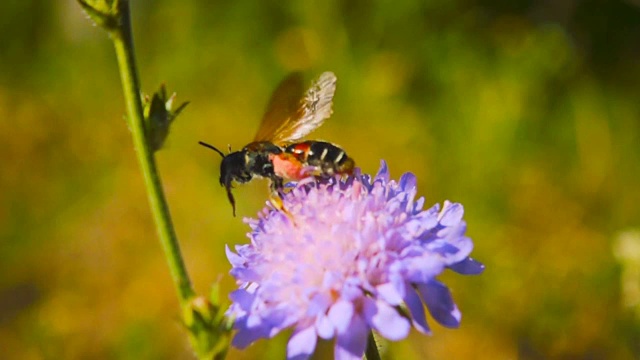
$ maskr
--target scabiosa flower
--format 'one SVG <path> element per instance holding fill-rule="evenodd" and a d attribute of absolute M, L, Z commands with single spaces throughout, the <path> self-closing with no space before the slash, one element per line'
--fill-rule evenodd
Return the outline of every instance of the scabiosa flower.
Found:
<path fill-rule="evenodd" d="M 227 255 L 233 267 L 231 271 L 240 288 L 232 293 L 229 315 L 235 318 L 236 335 L 233 340 L 234 347 L 243 348 L 260 338 L 270 338 L 286 328 L 294 328 L 287 346 L 287 359 L 306 359 L 313 353 L 318 338 L 335 340 L 334 355 L 336 359 L 361 359 L 365 349 L 368 333 L 373 329 L 388 340 L 399 340 L 406 337 L 412 325 L 423 334 L 430 332 L 425 316 L 424 304 L 435 320 L 447 327 L 458 327 L 461 316 L 447 287 L 435 279 L 446 267 L 462 274 L 480 274 L 485 266 L 469 257 L 473 244 L 465 234 L 462 205 L 446 201 L 441 209 L 438 204 L 423 211 L 424 198 L 416 199 L 416 177 L 410 173 L 404 174 L 398 182 L 390 180 L 386 163 L 382 162 L 380 170 L 374 178 L 357 172 L 346 179 L 332 178 L 325 181 L 302 181 L 284 196 L 283 202 L 290 215 L 268 208 L 261 212 L 258 219 L 245 219 L 251 228 L 251 244 L 236 246 L 235 254 L 227 246 Z"/>

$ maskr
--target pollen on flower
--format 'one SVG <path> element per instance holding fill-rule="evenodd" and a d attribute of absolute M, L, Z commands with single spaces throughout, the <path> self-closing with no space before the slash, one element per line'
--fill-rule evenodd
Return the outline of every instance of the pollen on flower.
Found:
<path fill-rule="evenodd" d="M 233 345 L 242 349 L 260 338 L 270 338 L 286 328 L 293 328 L 287 351 L 287 358 L 306 358 L 313 353 L 318 338 L 335 340 L 335 357 L 341 359 L 360 359 L 364 352 L 368 334 L 373 329 L 389 340 L 400 340 L 407 336 L 411 326 L 424 333 L 430 332 L 425 315 L 424 306 L 436 321 L 447 327 L 458 327 L 461 316 L 448 289 L 435 277 L 447 268 L 462 274 L 480 274 L 485 266 L 469 257 L 473 244 L 466 234 L 462 205 L 446 201 L 442 207 L 437 204 L 423 211 L 424 198 L 416 199 L 416 177 L 411 173 L 404 174 L 398 181 L 390 180 L 386 163 L 382 162 L 379 172 L 372 178 L 357 171 L 346 179 L 335 178 L 302 181 L 284 195 L 283 204 L 295 220 L 295 224 L 282 212 L 267 208 L 260 213 L 258 219 L 248 219 L 250 244 L 237 246 L 234 252 L 227 248 L 227 255 L 233 267 L 231 272 L 240 287 L 231 294 L 232 305 L 228 313 L 236 318 Z M 409 314 L 397 311 L 399 304 L 407 307 Z"/>

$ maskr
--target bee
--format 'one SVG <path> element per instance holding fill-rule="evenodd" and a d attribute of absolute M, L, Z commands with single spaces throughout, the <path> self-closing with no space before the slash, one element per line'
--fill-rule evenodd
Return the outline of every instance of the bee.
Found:
<path fill-rule="evenodd" d="M 336 87 L 336 76 L 331 72 L 324 72 L 305 92 L 301 73 L 293 73 L 283 80 L 273 93 L 253 141 L 240 150 L 226 154 L 208 143 L 198 143 L 213 150 L 222 156 L 220 168 L 220 183 L 225 189 L 235 217 L 235 200 L 232 193 L 233 182 L 246 183 L 255 178 L 266 178 L 270 180 L 271 195 L 272 202 L 277 208 L 284 210 L 281 200 L 284 179 L 297 181 L 310 176 L 330 176 L 336 174 L 350 174 L 355 166 L 354 162 L 339 146 L 323 141 L 299 141 L 304 137 L 323 124 L 332 114 L 332 102 Z"/>

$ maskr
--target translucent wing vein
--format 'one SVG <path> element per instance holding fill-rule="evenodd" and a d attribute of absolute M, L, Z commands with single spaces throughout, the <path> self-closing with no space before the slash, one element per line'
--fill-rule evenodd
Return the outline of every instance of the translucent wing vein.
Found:
<path fill-rule="evenodd" d="M 326 119 L 332 115 L 332 100 L 335 93 L 337 79 L 332 72 L 325 72 L 316 80 L 303 96 L 295 91 L 300 87 L 301 77 L 295 74 L 284 80 L 274 93 L 254 141 L 269 141 L 279 144 L 291 143 L 299 140 L 323 124 Z M 292 102 L 292 96 L 298 96 L 297 103 Z"/>

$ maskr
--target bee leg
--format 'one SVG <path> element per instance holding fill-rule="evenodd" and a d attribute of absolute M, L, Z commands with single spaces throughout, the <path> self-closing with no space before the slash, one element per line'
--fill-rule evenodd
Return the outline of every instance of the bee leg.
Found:
<path fill-rule="evenodd" d="M 274 177 L 271 182 L 270 186 L 271 192 L 269 200 L 273 207 L 287 216 L 295 226 L 294 216 L 285 208 L 283 201 L 284 194 L 283 189 L 284 189 L 283 182 L 282 178 Z"/>
<path fill-rule="evenodd" d="M 285 207 L 280 193 L 276 192 L 272 192 L 270 197 L 269 200 L 273 207 L 287 216 L 295 227 L 296 223 L 294 217 Z"/>
<path fill-rule="evenodd" d="M 270 183 L 270 187 L 272 194 L 276 193 L 277 195 L 278 193 L 281 198 L 283 195 L 283 190 L 284 188 L 283 179 L 277 176 L 272 176 L 271 179 Z"/>

